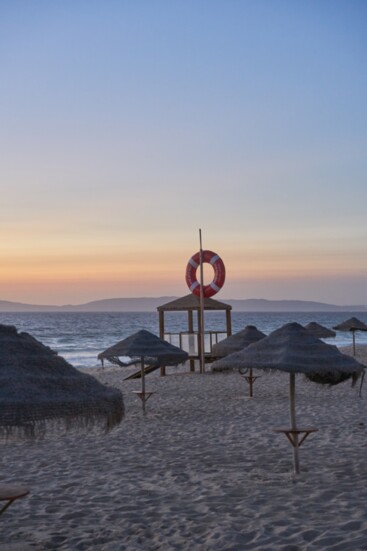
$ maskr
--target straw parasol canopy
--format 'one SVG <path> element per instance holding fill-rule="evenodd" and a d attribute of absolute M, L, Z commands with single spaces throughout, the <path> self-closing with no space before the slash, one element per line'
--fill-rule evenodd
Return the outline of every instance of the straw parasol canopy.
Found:
<path fill-rule="evenodd" d="M 253 325 L 247 325 L 244 329 L 240 331 L 235 334 L 228 337 L 213 345 L 212 350 L 212 355 L 218 357 L 223 357 L 240 350 L 248 346 L 253 343 L 258 341 L 266 336 L 265 334 L 260 331 Z"/>
<path fill-rule="evenodd" d="M 153 334 L 146 330 L 141 330 L 114 345 L 98 355 L 98 359 L 102 361 L 105 359 L 117 364 L 116 360 L 121 356 L 131 358 L 133 363 L 140 361 L 141 367 L 141 371 L 142 389 L 140 394 L 142 399 L 143 411 L 145 414 L 145 403 L 147 399 L 145 389 L 145 364 L 160 366 L 168 366 L 177 365 L 185 362 L 188 358 L 188 353 Z"/>
<path fill-rule="evenodd" d="M 158 366 L 162 366 L 177 365 L 184 362 L 188 359 L 188 354 L 181 349 L 171 344 L 146 330 L 141 330 L 110 347 L 98 355 L 98 359 L 102 360 L 106 359 L 112 363 L 116 362 L 115 358 L 124 357 L 128 357 L 132 358 L 132 363 L 136 363 L 143 357 L 145 363 L 154 364 Z"/>
<path fill-rule="evenodd" d="M 317 338 L 321 339 L 322 338 L 328 338 L 335 337 L 336 333 L 330 329 L 316 322 L 309 322 L 305 327 L 311 334 Z"/>
<path fill-rule="evenodd" d="M 352 358 L 341 353 L 336 346 L 330 345 L 313 336 L 303 327 L 297 323 L 289 323 L 276 330 L 266 337 L 248 347 L 214 362 L 212 366 L 225 367 L 231 365 L 237 368 L 251 367 L 268 371 L 277 370 L 293 373 L 303 373 L 309 379 L 318 383 L 332 385 L 337 384 L 349 378 L 356 378 L 362 371 L 361 365 Z"/>
<path fill-rule="evenodd" d="M 27 333 L 18 331 L 14 326 L 0 325 L 0 434 L 7 436 L 27 436 L 32 437 L 42 435 L 48 425 L 56 422 L 62 424 L 65 428 L 102 426 L 106 431 L 121 422 L 124 412 L 122 393 L 117 389 L 105 387 L 92 376 L 81 373 L 55 352 Z"/>
<path fill-rule="evenodd" d="M 350 331 L 352 332 L 353 342 L 353 355 L 355 355 L 355 332 L 358 331 L 367 331 L 367 325 L 355 317 L 353 317 L 333 327 L 333 329 L 339 330 L 342 331 Z"/>
<path fill-rule="evenodd" d="M 337 347 L 327 344 L 311 335 L 304 327 L 297 323 L 288 323 L 257 342 L 241 350 L 214 362 L 213 366 L 225 368 L 230 365 L 240 368 L 254 368 L 269 371 L 279 370 L 290 373 L 290 409 L 291 431 L 297 431 L 295 408 L 295 373 L 302 373 L 310 380 L 318 383 L 335 385 L 351 377 L 354 383 L 363 371 L 363 366 L 354 359 L 341 353 Z M 296 439 L 294 446 L 294 466 L 296 474 L 299 474 L 298 444 Z"/>

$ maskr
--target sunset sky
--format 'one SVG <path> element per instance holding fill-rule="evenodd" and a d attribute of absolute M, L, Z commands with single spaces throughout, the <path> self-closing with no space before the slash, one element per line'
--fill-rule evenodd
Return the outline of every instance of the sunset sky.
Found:
<path fill-rule="evenodd" d="M 226 264 L 227 280 L 217 299 L 250 298 L 313 300 L 338 304 L 367 304 L 367 2 L 361 0 L 69 0 L 62 1 L 6 0 L 0 1 L 0 177 L 2 193 L 0 204 L 0 300 L 45 304 L 81 303 L 101 298 L 187 295 L 185 265 L 199 247 L 199 227 L 203 233 L 203 247 L 217 252 Z"/>

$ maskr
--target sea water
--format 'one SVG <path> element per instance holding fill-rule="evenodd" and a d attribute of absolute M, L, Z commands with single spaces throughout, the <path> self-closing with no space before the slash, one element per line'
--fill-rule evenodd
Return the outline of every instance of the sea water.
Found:
<path fill-rule="evenodd" d="M 141 329 L 145 329 L 159 336 L 158 312 L 92 312 L 84 313 L 68 312 L 28 313 L 0 313 L 0 323 L 16 326 L 19 331 L 26 331 L 51 348 L 77 368 L 90 367 L 98 367 L 100 364 L 97 359 L 98 354 L 114 344 Z M 367 312 L 280 312 L 240 312 L 232 311 L 232 334 L 240 331 L 247 325 L 254 325 L 261 331 L 267 334 L 289 322 L 297 322 L 303 325 L 313 321 L 329 328 L 353 316 L 367 323 Z M 187 330 L 187 312 L 165 312 L 165 331 L 173 333 Z M 205 331 L 225 331 L 226 327 L 225 312 L 205 312 Z M 325 339 L 325 342 L 339 346 L 351 345 L 353 336 L 348 332 L 338 332 L 335 338 Z M 367 333 L 356 332 L 356 343 L 367 344 Z"/>

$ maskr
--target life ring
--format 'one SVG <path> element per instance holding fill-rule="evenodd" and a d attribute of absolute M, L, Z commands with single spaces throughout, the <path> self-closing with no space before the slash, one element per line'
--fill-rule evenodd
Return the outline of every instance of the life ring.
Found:
<path fill-rule="evenodd" d="M 204 297 L 209 298 L 219 292 L 223 285 L 225 280 L 225 267 L 223 262 L 217 254 L 208 250 L 204 250 L 202 253 L 203 263 L 207 263 L 211 264 L 214 270 L 214 277 L 211 283 L 203 286 L 203 293 Z M 191 292 L 196 296 L 200 296 L 200 284 L 196 277 L 197 268 L 200 266 L 200 251 L 191 257 L 187 265 L 186 272 L 186 282 Z"/>

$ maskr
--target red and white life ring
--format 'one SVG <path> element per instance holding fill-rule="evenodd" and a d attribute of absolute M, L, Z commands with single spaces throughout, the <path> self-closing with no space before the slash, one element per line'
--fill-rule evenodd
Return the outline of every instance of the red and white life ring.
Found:
<path fill-rule="evenodd" d="M 207 298 L 216 294 L 223 286 L 225 279 L 225 267 L 223 262 L 217 254 L 208 250 L 203 250 L 203 263 L 208 263 L 212 265 L 214 270 L 214 277 L 211 283 L 203 286 L 203 295 Z M 191 257 L 187 265 L 186 272 L 186 282 L 191 292 L 197 296 L 200 296 L 200 284 L 196 277 L 197 268 L 200 266 L 200 251 Z"/>

